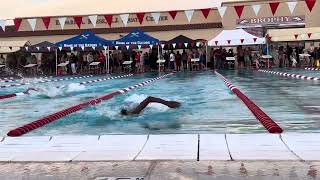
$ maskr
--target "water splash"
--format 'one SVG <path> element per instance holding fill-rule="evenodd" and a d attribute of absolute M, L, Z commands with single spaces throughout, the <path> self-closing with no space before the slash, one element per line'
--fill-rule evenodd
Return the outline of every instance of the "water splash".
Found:
<path fill-rule="evenodd" d="M 78 92 L 86 90 L 86 87 L 83 85 L 78 84 L 80 83 L 72 83 L 68 85 L 67 88 L 66 92 L 70 93 L 71 92 Z"/>
<path fill-rule="evenodd" d="M 39 96 L 43 98 L 50 98 L 63 97 L 69 95 L 70 93 L 77 92 L 85 91 L 86 89 L 86 87 L 77 83 L 72 83 L 65 86 L 57 86 L 59 87 L 44 85 L 39 85 L 35 88 L 39 91 L 30 91 L 30 95 L 33 96 Z"/>
<path fill-rule="evenodd" d="M 125 99 L 124 101 L 128 106 L 132 108 L 133 107 L 137 105 L 147 98 L 149 96 L 142 94 L 134 94 L 130 96 Z M 149 104 L 147 108 L 149 108 L 151 111 L 164 112 L 170 109 L 166 106 L 158 103 L 152 103 L 150 104 Z"/>

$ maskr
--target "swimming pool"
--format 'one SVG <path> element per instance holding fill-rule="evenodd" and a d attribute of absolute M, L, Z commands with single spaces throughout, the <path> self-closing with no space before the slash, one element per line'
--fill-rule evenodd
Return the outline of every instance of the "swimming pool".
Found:
<path fill-rule="evenodd" d="M 116 97 L 95 106 L 89 107 L 48 124 L 25 135 L 85 135 L 120 134 L 199 133 L 253 133 L 266 131 L 242 102 L 226 87 L 221 79 L 211 72 L 180 72 L 145 86 Z M 286 78 L 248 70 L 238 71 L 219 71 L 260 107 L 276 122 L 286 131 L 301 132 L 319 132 L 320 123 L 316 120 L 320 117 L 318 112 L 320 107 L 317 103 L 319 99 L 319 82 Z M 34 93 L 29 96 L 23 96 L 2 101 L 0 109 L 0 135 L 4 135 L 10 130 L 76 104 L 101 96 L 108 93 L 158 76 L 158 73 L 148 73 L 125 78 L 101 82 L 83 86 L 73 84 L 82 80 L 63 81 L 55 83 L 47 83 L 35 85 L 47 90 L 42 93 Z M 119 113 L 123 107 L 132 106 L 140 102 L 147 96 L 154 96 L 169 100 L 175 100 L 183 103 L 180 109 L 170 109 L 158 104 L 153 104 L 149 107 L 139 116 L 123 117 Z M 319 76 L 317 71 L 293 70 L 284 69 L 285 72 Z M 20 91 L 28 86 L 13 88 L 8 88 L 4 91 L 0 89 L 0 93 Z M 53 88 L 64 84 L 63 88 Z M 95 79 L 99 77 L 92 77 L 86 79 Z"/>

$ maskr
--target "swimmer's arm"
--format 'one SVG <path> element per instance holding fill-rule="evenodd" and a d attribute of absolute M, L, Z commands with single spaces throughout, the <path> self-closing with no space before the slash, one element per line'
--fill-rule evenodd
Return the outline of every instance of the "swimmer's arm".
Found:
<path fill-rule="evenodd" d="M 171 108 L 176 108 L 180 107 L 181 104 L 178 102 L 172 101 L 168 101 L 158 98 L 153 97 L 149 97 L 147 98 L 143 101 L 135 108 L 129 113 L 134 114 L 138 114 L 144 109 L 151 103 L 159 103 L 167 106 Z"/>

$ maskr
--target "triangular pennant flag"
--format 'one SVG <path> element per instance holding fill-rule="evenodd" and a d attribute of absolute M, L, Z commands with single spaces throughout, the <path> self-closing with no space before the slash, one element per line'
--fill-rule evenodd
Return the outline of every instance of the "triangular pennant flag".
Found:
<path fill-rule="evenodd" d="M 218 11 L 221 17 L 222 19 L 226 11 L 227 7 L 225 6 L 221 7 L 218 7 Z"/>
<path fill-rule="evenodd" d="M 298 34 L 296 34 L 294 36 L 296 40 L 298 38 Z"/>
<path fill-rule="evenodd" d="M 91 47 L 93 48 L 91 49 L 96 50 L 96 47 L 94 46 Z"/>
<path fill-rule="evenodd" d="M 287 4 L 291 14 L 292 14 L 297 4 L 297 2 L 295 1 L 290 1 L 292 2 L 287 2 Z"/>
<path fill-rule="evenodd" d="M 182 48 L 183 44 L 181 43 L 179 43 L 178 46 L 180 48 Z"/>
<path fill-rule="evenodd" d="M 140 45 L 138 45 L 138 49 L 140 50 L 142 46 Z"/>
<path fill-rule="evenodd" d="M 9 48 L 12 52 L 12 46 L 9 46 Z"/>
<path fill-rule="evenodd" d="M 165 45 L 166 44 L 161 44 L 161 48 L 164 49 Z"/>
<path fill-rule="evenodd" d="M 65 17 L 60 17 L 62 18 L 58 18 L 59 24 L 60 22 L 61 29 L 64 29 L 65 23 L 67 18 Z"/>
<path fill-rule="evenodd" d="M 266 36 L 266 37 L 268 41 L 271 41 L 272 37 L 268 35 L 270 34 L 267 34 Z"/>
<path fill-rule="evenodd" d="M 215 44 L 218 45 L 218 41 L 215 41 Z"/>
<path fill-rule="evenodd" d="M 151 50 L 153 47 L 153 45 L 151 44 L 149 46 Z"/>
<path fill-rule="evenodd" d="M 96 15 L 90 15 L 92 16 L 88 16 L 88 17 L 90 21 L 93 25 L 93 27 L 96 27 L 97 21 L 98 16 Z"/>
<path fill-rule="evenodd" d="M 305 2 L 310 12 L 311 12 L 316 2 L 316 0 L 305 0 Z"/>
<path fill-rule="evenodd" d="M 187 10 L 186 9 L 185 14 L 188 20 L 188 22 L 191 22 L 192 16 L 193 16 L 194 10 Z"/>
<path fill-rule="evenodd" d="M 129 14 L 121 14 L 120 17 L 125 26 L 127 26 L 128 22 Z"/>
<path fill-rule="evenodd" d="M 75 22 L 79 29 L 81 28 L 82 20 L 82 16 L 75 16 L 73 17 Z"/>
<path fill-rule="evenodd" d="M 169 13 L 173 20 L 174 20 L 177 14 L 177 11 L 169 11 Z"/>
<path fill-rule="evenodd" d="M 37 51 L 41 50 L 40 49 L 40 47 L 36 47 Z"/>
<path fill-rule="evenodd" d="M 173 48 L 176 48 L 176 43 L 174 43 L 172 44 Z"/>
<path fill-rule="evenodd" d="M 126 47 L 129 51 L 130 46 L 128 45 Z"/>
<path fill-rule="evenodd" d="M 231 40 L 227 40 L 227 43 L 230 44 L 231 42 Z"/>
<path fill-rule="evenodd" d="M 309 39 L 311 37 L 312 33 L 307 33 Z"/>
<path fill-rule="evenodd" d="M 19 31 L 19 30 L 22 20 L 21 18 L 16 18 L 12 21 L 14 21 L 15 30 L 18 31 Z"/>
<path fill-rule="evenodd" d="M 35 18 L 31 19 L 27 19 L 28 23 L 29 23 L 32 30 L 33 31 L 35 31 L 36 23 L 37 19 Z"/>
<path fill-rule="evenodd" d="M 201 9 L 201 11 L 203 15 L 205 18 L 206 20 L 209 14 L 211 9 L 209 8 L 205 9 Z"/>
<path fill-rule="evenodd" d="M 197 47 L 200 47 L 200 44 L 202 43 L 198 42 L 196 44 Z"/>
<path fill-rule="evenodd" d="M 86 46 L 81 46 L 82 51 L 84 51 L 85 47 Z"/>
<path fill-rule="evenodd" d="M 160 12 L 154 12 L 156 13 L 151 13 L 151 15 L 153 18 L 156 24 L 158 24 L 160 19 Z"/>
<path fill-rule="evenodd" d="M 1 27 L 4 32 L 5 30 L 6 24 L 6 20 L 0 20 L 0 27 Z"/>
<path fill-rule="evenodd" d="M 185 48 L 189 47 L 188 46 L 188 43 L 184 43 Z"/>
<path fill-rule="evenodd" d="M 142 24 L 142 23 L 144 19 L 145 13 L 136 13 L 136 15 L 138 19 L 140 24 Z"/>
<path fill-rule="evenodd" d="M 253 38 L 254 43 L 256 43 L 257 39 L 258 38 Z"/>
<path fill-rule="evenodd" d="M 44 24 L 46 29 L 47 29 L 48 31 L 49 27 L 51 21 L 51 18 L 49 17 L 43 17 L 42 20 Z"/>
<path fill-rule="evenodd" d="M 48 51 L 51 51 L 51 47 L 47 47 Z"/>
<path fill-rule="evenodd" d="M 119 46 L 115 46 L 115 49 L 118 50 L 119 48 Z"/>
<path fill-rule="evenodd" d="M 107 46 L 103 46 L 104 50 L 107 50 Z"/>
<path fill-rule="evenodd" d="M 244 39 L 240 39 L 240 42 L 243 43 L 244 41 Z"/>
<path fill-rule="evenodd" d="M 25 50 L 28 51 L 29 47 L 27 46 L 26 45 Z"/>
<path fill-rule="evenodd" d="M 256 16 L 257 16 L 261 8 L 261 7 L 260 3 L 259 5 L 253 5 L 251 6 Z"/>
<path fill-rule="evenodd" d="M 241 17 L 244 7 L 244 5 L 240 5 L 238 6 L 234 6 L 234 8 L 239 18 Z"/>
<path fill-rule="evenodd" d="M 61 50 L 62 52 L 62 48 L 64 47 L 58 47 L 60 52 Z"/>
<path fill-rule="evenodd" d="M 113 15 L 105 15 L 104 17 L 108 25 L 111 27 L 113 20 Z"/>
<path fill-rule="evenodd" d="M 271 9 L 272 14 L 274 15 L 276 12 L 279 5 L 279 2 L 270 2 L 269 5 Z"/>

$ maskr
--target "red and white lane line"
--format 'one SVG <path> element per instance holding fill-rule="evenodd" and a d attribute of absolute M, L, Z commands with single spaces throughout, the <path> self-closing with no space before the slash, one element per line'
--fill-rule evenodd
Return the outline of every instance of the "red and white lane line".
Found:
<path fill-rule="evenodd" d="M 18 78 L 11 77 L 7 77 L 5 78 L 0 78 L 0 80 L 13 80 Z"/>
<path fill-rule="evenodd" d="M 314 77 L 301 75 L 297 74 L 293 74 L 281 72 L 273 71 L 261 70 L 257 70 L 260 72 L 267 73 L 275 75 L 287 77 L 299 79 L 308 80 L 312 80 L 316 81 L 320 80 L 320 77 Z"/>
<path fill-rule="evenodd" d="M 72 77 L 65 78 L 55 79 L 49 79 L 41 80 L 35 83 L 31 83 L 27 82 L 28 83 L 22 83 L 12 84 L 4 85 L 0 86 L 0 88 L 3 88 L 14 87 L 26 85 L 30 85 L 33 84 L 31 85 L 37 84 L 51 82 L 55 82 L 67 80 L 79 79 L 93 77 L 93 75 L 86 75 L 88 76 Z"/>
<path fill-rule="evenodd" d="M 22 79 L 9 79 L 7 80 L 0 80 L 0 83 L 13 82 L 17 82 L 21 80 Z"/>
<path fill-rule="evenodd" d="M 110 80 L 122 78 L 133 76 L 133 74 L 126 74 L 128 75 L 123 75 L 111 77 L 102 78 L 93 80 L 85 81 L 83 82 L 77 83 L 75 84 L 83 85 L 93 83 L 105 81 Z M 28 95 L 28 92 L 25 91 L 23 92 L 14 93 L 10 94 L 0 95 L 0 100 L 2 100 L 15 97 L 18 96 Z M 59 87 L 60 86 L 56 87 L 59 88 Z"/>
<path fill-rule="evenodd" d="M 215 70 L 215 74 L 219 76 L 224 82 L 229 89 L 235 94 L 239 97 L 238 98 L 242 100 L 243 102 L 253 114 L 256 118 L 265 128 L 269 133 L 282 133 L 283 131 L 283 129 L 276 123 L 265 113 L 252 101 L 245 95 L 235 86 L 231 83 L 223 76 L 217 72 Z"/>
<path fill-rule="evenodd" d="M 8 136 L 17 137 L 15 136 L 20 136 L 33 130 L 43 126 L 49 123 L 59 119 L 66 116 L 70 114 L 78 111 L 86 107 L 96 105 L 102 102 L 110 99 L 116 96 L 126 93 L 135 89 L 139 87 L 142 87 L 153 82 L 164 78 L 168 76 L 173 74 L 174 73 L 170 73 L 143 82 L 123 89 L 118 90 L 98 98 L 91 100 L 87 102 L 76 105 L 45 117 L 25 125 L 18 128 L 12 130 L 7 133 Z"/>
<path fill-rule="evenodd" d="M 306 69 L 304 70 L 316 71 L 320 71 L 320 68 L 313 68 L 307 67 L 303 69 Z"/>

